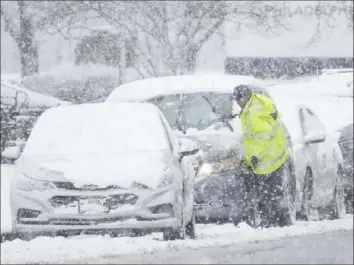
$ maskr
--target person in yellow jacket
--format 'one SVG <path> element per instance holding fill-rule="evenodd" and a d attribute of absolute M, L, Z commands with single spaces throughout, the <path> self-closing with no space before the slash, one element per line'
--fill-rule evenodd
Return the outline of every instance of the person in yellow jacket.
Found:
<path fill-rule="evenodd" d="M 283 182 L 284 166 L 288 162 L 290 151 L 287 132 L 281 120 L 282 116 L 277 110 L 274 101 L 265 94 L 253 93 L 251 88 L 245 85 L 239 85 L 234 89 L 233 98 L 241 108 L 240 116 L 242 129 L 243 153 L 243 158 L 248 170 L 244 175 L 246 185 L 248 191 L 255 190 L 256 203 L 262 219 L 261 226 L 268 227 L 273 225 L 282 226 L 291 224 L 289 219 L 287 210 L 282 206 L 282 202 L 284 193 Z"/>

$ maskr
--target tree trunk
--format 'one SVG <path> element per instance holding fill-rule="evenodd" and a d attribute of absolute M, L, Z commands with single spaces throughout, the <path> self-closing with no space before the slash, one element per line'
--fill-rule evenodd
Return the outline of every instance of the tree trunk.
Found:
<path fill-rule="evenodd" d="M 21 76 L 22 78 L 26 76 L 32 75 L 38 73 L 39 67 L 39 62 L 38 49 L 35 40 L 34 31 L 33 26 L 31 22 L 31 18 L 28 18 L 25 13 L 27 7 L 25 1 L 18 1 L 19 10 L 20 18 L 20 32 L 18 40 L 19 51 L 20 55 L 21 71 Z"/>

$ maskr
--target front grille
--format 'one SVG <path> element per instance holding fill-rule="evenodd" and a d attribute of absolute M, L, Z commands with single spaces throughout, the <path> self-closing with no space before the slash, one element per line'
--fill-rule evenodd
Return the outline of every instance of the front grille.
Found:
<path fill-rule="evenodd" d="M 56 208 L 63 206 L 69 206 L 70 204 L 74 204 L 74 206 L 76 206 L 78 202 L 78 197 L 74 196 L 54 196 L 49 200 L 52 206 Z"/>
<path fill-rule="evenodd" d="M 126 193 L 124 194 L 120 194 L 107 196 L 106 201 L 103 205 L 109 210 L 116 209 L 124 205 L 134 205 L 137 201 L 139 197 L 137 195 L 130 193 Z M 82 197 L 78 196 L 53 196 L 49 201 L 54 208 L 67 207 L 65 208 L 76 207 L 78 205 L 80 198 L 83 199 Z"/>
<path fill-rule="evenodd" d="M 81 188 L 77 188 L 73 183 L 69 182 L 63 182 L 53 181 L 55 182 L 51 182 L 55 185 L 56 188 L 61 189 L 68 190 L 83 191 L 88 189 Z M 110 185 L 108 186 L 103 188 L 99 188 L 89 189 L 91 191 L 102 191 L 118 189 L 122 189 L 123 188 L 116 185 Z"/>
<path fill-rule="evenodd" d="M 122 194 L 110 196 L 109 197 L 107 200 L 107 205 L 109 209 L 115 209 L 123 205 L 134 205 L 138 199 L 138 196 L 134 195 L 136 194 L 129 193 L 125 193 L 127 194 Z"/>

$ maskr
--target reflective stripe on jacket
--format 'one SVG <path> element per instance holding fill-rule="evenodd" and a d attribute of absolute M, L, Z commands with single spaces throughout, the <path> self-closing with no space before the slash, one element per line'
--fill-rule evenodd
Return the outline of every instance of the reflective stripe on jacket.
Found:
<path fill-rule="evenodd" d="M 279 168 L 288 158 L 290 151 L 288 144 L 287 135 L 281 120 L 282 115 L 278 112 L 275 120 L 271 115 L 277 111 L 274 103 L 272 99 L 265 95 L 259 94 L 253 94 L 251 98 L 243 110 L 240 116 L 242 125 L 244 152 L 244 158 L 246 162 L 253 170 L 255 174 L 268 174 L 273 172 Z M 253 167 L 251 160 L 252 156 L 258 157 L 259 161 L 256 167 Z"/>

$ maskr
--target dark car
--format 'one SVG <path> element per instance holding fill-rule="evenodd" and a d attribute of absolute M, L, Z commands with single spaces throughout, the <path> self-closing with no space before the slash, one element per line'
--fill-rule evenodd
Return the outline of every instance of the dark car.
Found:
<path fill-rule="evenodd" d="M 345 186 L 346 204 L 347 212 L 352 213 L 353 211 L 353 124 L 349 124 L 342 129 L 338 142 L 343 156 L 343 175 Z"/>
<path fill-rule="evenodd" d="M 197 158 L 198 162 L 195 167 L 197 172 L 195 182 L 195 214 L 197 222 L 217 222 L 232 221 L 236 224 L 245 214 L 239 198 L 244 196 L 241 189 L 243 184 L 239 166 L 242 162 L 241 124 L 237 117 L 232 116 L 241 110 L 231 98 L 234 87 L 239 84 L 248 84 L 255 93 L 268 93 L 261 83 L 252 77 L 232 75 L 187 75 L 185 76 L 170 76 L 139 80 L 125 84 L 115 89 L 108 97 L 106 102 L 132 101 L 148 102 L 158 106 L 177 135 L 181 138 L 192 139 L 198 143 L 200 154 Z"/>

